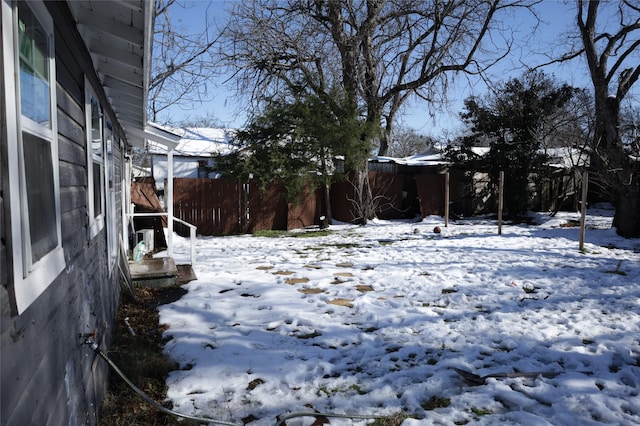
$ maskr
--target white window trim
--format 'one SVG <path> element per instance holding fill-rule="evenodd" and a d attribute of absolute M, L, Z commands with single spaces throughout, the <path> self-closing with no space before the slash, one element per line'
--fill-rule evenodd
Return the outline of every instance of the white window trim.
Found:
<path fill-rule="evenodd" d="M 104 228 L 105 220 L 105 198 L 106 194 L 105 182 L 104 133 L 104 119 L 102 115 L 102 108 L 98 99 L 91 87 L 89 82 L 85 77 L 85 117 L 86 127 L 85 131 L 86 135 L 87 167 L 87 210 L 89 218 L 89 237 L 93 238 Z M 102 170 L 100 184 L 102 189 L 101 204 L 101 214 L 96 216 L 94 208 L 94 173 L 93 169 L 94 159 L 94 155 L 92 149 L 92 107 L 91 102 L 92 98 L 96 101 L 101 118 L 100 127 L 102 142 L 102 159 L 98 160 L 102 163 Z"/>
<path fill-rule="evenodd" d="M 43 293 L 65 268 L 65 262 L 62 244 L 60 209 L 59 163 L 58 156 L 56 86 L 53 34 L 53 21 L 43 3 L 39 1 L 27 2 L 28 6 L 46 31 L 50 41 L 48 54 L 51 129 L 43 130 L 41 126 L 22 116 L 20 105 L 20 97 L 17 79 L 19 64 L 19 57 L 17 43 L 17 6 L 15 2 L 10 3 L 3 1 L 1 5 L 2 9 L 2 37 L 4 61 L 3 74 L 5 85 L 6 112 L 8 171 L 10 186 L 8 197 L 11 207 L 10 217 L 13 293 L 17 313 L 21 314 Z M 22 145 L 22 129 L 50 141 L 55 194 L 55 209 L 58 245 L 36 262 L 30 263 L 30 246 L 27 240 L 28 212 L 26 205 L 25 171 L 21 145 Z"/>
<path fill-rule="evenodd" d="M 116 141 L 115 134 L 111 120 L 107 118 L 103 121 L 103 138 L 104 178 L 106 213 L 107 235 L 107 249 L 109 261 L 109 271 L 111 272 L 114 268 L 119 252 L 118 239 L 119 241 L 116 194 L 115 157 L 115 150 L 118 145 Z"/>

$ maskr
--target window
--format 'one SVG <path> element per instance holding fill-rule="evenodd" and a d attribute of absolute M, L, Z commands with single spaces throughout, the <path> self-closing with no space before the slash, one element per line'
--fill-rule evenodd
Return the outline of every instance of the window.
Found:
<path fill-rule="evenodd" d="M 85 80 L 86 94 L 86 106 L 87 152 L 87 162 L 88 186 L 87 190 L 88 198 L 87 202 L 89 219 L 89 226 L 90 238 L 95 237 L 104 226 L 104 167 L 104 156 L 103 125 L 102 112 L 97 98 L 91 90 L 88 81 Z"/>
<path fill-rule="evenodd" d="M 12 4 L 2 2 L 2 26 L 5 30 L 2 42 L 3 61 L 4 95 L 7 100 L 7 147 L 11 227 L 12 291 L 17 312 L 21 313 L 38 298 L 55 279 L 65 267 L 61 238 L 60 204 L 55 87 L 55 71 L 52 20 L 42 2 L 19 2 Z"/>

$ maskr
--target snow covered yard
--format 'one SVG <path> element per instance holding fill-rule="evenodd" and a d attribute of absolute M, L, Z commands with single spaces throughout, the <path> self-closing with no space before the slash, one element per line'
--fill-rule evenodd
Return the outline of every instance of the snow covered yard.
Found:
<path fill-rule="evenodd" d="M 413 416 L 402 424 L 502 424 L 539 425 L 640 424 L 640 240 L 623 240 L 610 228 L 611 210 L 590 210 L 584 253 L 578 251 L 579 228 L 559 226 L 579 217 L 573 213 L 560 213 L 554 218 L 539 214 L 537 226 L 504 226 L 500 237 L 494 220 L 463 220 L 445 226 L 438 216 L 419 222 L 376 222 L 365 226 L 333 225 L 331 235 L 307 238 L 235 236 L 197 239 L 198 263 L 195 268 L 198 279 L 184 286 L 189 291 L 179 300 L 160 308 L 160 321 L 169 325 L 165 351 L 181 365 L 168 379 L 168 396 L 177 411 L 239 423 L 275 425 L 277 416 L 296 411 L 393 415 L 401 412 Z M 503 372 L 560 372 L 556 377 L 516 378 L 490 378 L 477 387 L 465 381 L 453 368 L 463 369 L 481 375 Z M 177 261 L 188 260 L 188 241 L 178 238 Z M 310 425 L 315 419 L 309 417 L 290 420 L 287 424 Z M 364 424 L 363 420 L 331 419 L 331 424 Z M 440 235 L 432 232 L 436 224 L 442 228 Z"/>

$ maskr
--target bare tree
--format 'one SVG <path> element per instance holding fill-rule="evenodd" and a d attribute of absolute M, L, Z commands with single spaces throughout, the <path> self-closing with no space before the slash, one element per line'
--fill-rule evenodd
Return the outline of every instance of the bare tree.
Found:
<path fill-rule="evenodd" d="M 612 193 L 616 210 L 614 221 L 618 233 L 626 237 L 640 237 L 640 162 L 637 156 L 631 156 L 625 148 L 620 131 L 621 121 L 620 107 L 622 102 L 640 77 L 640 7 L 636 1 L 624 0 L 617 2 L 616 18 L 617 24 L 616 33 L 599 21 L 611 21 L 612 17 L 605 14 L 606 7 L 612 5 L 608 2 L 578 0 L 577 23 L 583 47 L 580 52 L 586 58 L 590 77 L 594 87 L 595 127 L 592 149 L 594 166 L 599 172 L 599 182 L 604 192 Z"/>
<path fill-rule="evenodd" d="M 435 138 L 422 134 L 420 134 L 414 129 L 406 127 L 396 127 L 393 137 L 393 142 L 390 147 L 389 154 L 392 157 L 405 157 L 416 154 L 434 153 L 437 152 L 436 146 L 438 142 Z"/>
<path fill-rule="evenodd" d="M 189 28 L 176 18 L 177 10 L 194 6 L 178 0 L 155 0 L 153 53 L 151 77 L 149 87 L 149 119 L 157 122 L 161 113 L 171 107 L 176 105 L 190 108 L 212 97 L 211 83 L 218 74 L 214 49 L 217 42 L 219 33 L 213 23 L 210 11 L 211 3 L 207 5 L 204 15 L 196 19 L 203 19 L 197 29 Z"/>
<path fill-rule="evenodd" d="M 353 0 L 333 1 L 311 0 L 253 0 L 237 4 L 233 11 L 233 24 L 225 35 L 226 43 L 222 53 L 238 79 L 239 87 L 256 102 L 271 96 L 281 96 L 301 86 L 331 103 L 331 92 L 337 89 L 353 104 L 353 111 L 360 111 L 364 120 L 379 128 L 378 134 L 368 136 L 379 141 L 379 155 L 386 155 L 395 122 L 403 104 L 412 96 L 433 102 L 446 90 L 451 73 L 480 73 L 509 52 L 513 40 L 505 20 L 499 21 L 501 13 L 517 7 L 528 8 L 537 1 L 529 0 L 453 0 L 437 1 L 399 0 Z M 481 62 L 478 58 L 480 53 L 490 61 Z M 488 42 L 489 33 L 494 37 Z"/>
<path fill-rule="evenodd" d="M 622 141 L 628 151 L 633 155 L 640 158 L 640 106 L 631 106 L 623 110 L 621 120 Z"/>
<path fill-rule="evenodd" d="M 221 53 L 233 73 L 241 93 L 247 94 L 255 106 L 305 90 L 322 99 L 334 109 L 336 115 L 351 123 L 355 118 L 365 123 L 359 136 L 363 147 L 360 152 L 370 152 L 375 142 L 379 142 L 378 155 L 387 155 L 395 122 L 403 104 L 412 96 L 433 102 L 446 90 L 451 73 L 481 73 L 509 53 L 513 40 L 507 24 L 498 20 L 501 13 L 518 7 L 529 8 L 538 0 L 348 0 L 334 1 L 312 0 L 249 0 L 235 5 L 230 25 L 226 30 Z M 360 193 L 370 198 L 367 175 L 367 158 L 353 160 Z M 478 59 L 480 53 L 490 60 L 483 62 Z"/>

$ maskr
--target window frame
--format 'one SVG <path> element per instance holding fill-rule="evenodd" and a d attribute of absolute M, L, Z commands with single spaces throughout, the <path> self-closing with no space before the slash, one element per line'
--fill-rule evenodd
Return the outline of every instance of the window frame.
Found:
<path fill-rule="evenodd" d="M 104 145 L 104 178 L 106 214 L 107 234 L 107 247 L 109 262 L 109 270 L 112 271 L 119 255 L 119 236 L 117 210 L 116 191 L 116 185 L 115 150 L 118 145 L 112 122 L 108 117 L 103 122 L 104 126 L 103 135 Z"/>
<path fill-rule="evenodd" d="M 101 105 L 90 84 L 85 77 L 85 108 L 87 167 L 87 211 L 89 222 L 89 238 L 92 239 L 105 227 L 105 145 L 104 118 Z M 98 125 L 96 129 L 100 132 L 100 155 L 94 153 L 93 146 L 93 122 L 94 102 L 97 109 L 97 114 L 99 121 Z M 95 190 L 97 184 L 100 189 L 99 200 L 100 212 L 96 212 L 96 197 Z M 97 164 L 99 168 L 98 175 L 94 169 Z"/>
<path fill-rule="evenodd" d="M 58 147 L 54 31 L 53 20 L 42 1 L 22 2 L 29 10 L 45 34 L 47 42 L 45 63 L 48 68 L 47 73 L 49 104 L 49 122 L 39 123 L 22 114 L 22 109 L 20 72 L 21 68 L 20 61 L 18 2 L 2 2 L 2 18 L 3 36 L 2 43 L 3 67 L 2 71 L 5 83 L 7 151 L 9 184 L 10 226 L 8 230 L 10 239 L 11 267 L 13 306 L 18 315 L 22 313 L 53 283 L 66 266 L 62 244 Z M 54 245 L 35 262 L 32 257 L 32 246 L 29 215 L 27 178 L 24 154 L 24 133 L 47 143 L 54 191 L 53 204 L 56 240 Z"/>

